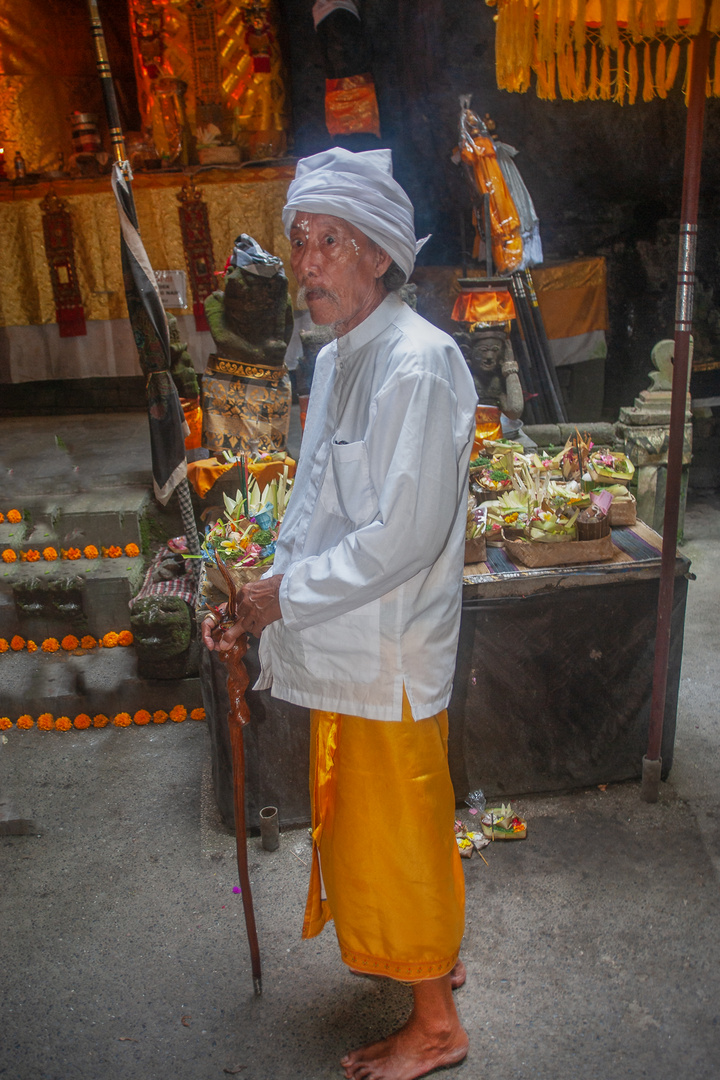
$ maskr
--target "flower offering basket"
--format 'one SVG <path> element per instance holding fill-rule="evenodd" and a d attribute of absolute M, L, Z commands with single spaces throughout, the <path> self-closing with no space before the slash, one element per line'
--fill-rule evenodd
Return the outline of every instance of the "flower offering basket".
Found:
<path fill-rule="evenodd" d="M 610 534 L 597 540 L 583 541 L 562 541 L 548 543 L 515 539 L 507 535 L 508 530 L 503 530 L 503 542 L 506 553 L 511 560 L 528 568 L 540 568 L 607 561 L 613 558 L 615 550 Z"/>

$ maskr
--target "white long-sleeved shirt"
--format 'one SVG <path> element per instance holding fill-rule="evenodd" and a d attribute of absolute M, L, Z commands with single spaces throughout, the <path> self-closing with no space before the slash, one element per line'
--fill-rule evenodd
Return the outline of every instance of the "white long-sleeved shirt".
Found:
<path fill-rule="evenodd" d="M 276 550 L 273 574 L 284 574 L 279 595 L 282 618 L 266 627 L 259 642 L 262 671 L 256 689 L 272 688 L 272 695 L 307 707 L 383 720 L 401 720 L 403 686 L 417 721 L 445 709 L 451 694 L 460 618 L 468 467 L 474 429 L 475 389 L 465 361 L 451 338 L 416 314 L 392 293 L 365 321 L 321 351 L 317 360 L 296 480 Z"/>

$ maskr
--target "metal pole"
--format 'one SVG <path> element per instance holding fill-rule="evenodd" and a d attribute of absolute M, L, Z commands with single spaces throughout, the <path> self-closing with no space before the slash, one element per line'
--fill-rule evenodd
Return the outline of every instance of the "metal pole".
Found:
<path fill-rule="evenodd" d="M 646 802 L 657 802 L 662 764 L 661 753 L 669 655 L 680 500 L 690 339 L 692 322 L 697 224 L 706 87 L 710 48 L 706 4 L 705 20 L 701 31 L 692 43 L 692 63 L 689 90 L 677 280 L 674 360 L 661 570 L 657 618 L 652 697 L 647 752 L 643 759 L 641 797 Z"/>

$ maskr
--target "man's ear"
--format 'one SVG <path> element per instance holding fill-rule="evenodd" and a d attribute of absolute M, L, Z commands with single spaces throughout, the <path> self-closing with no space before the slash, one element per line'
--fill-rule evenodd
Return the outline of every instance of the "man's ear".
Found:
<path fill-rule="evenodd" d="M 376 245 L 376 259 L 375 276 L 377 280 L 382 277 L 392 264 L 393 260 L 383 249 Z"/>

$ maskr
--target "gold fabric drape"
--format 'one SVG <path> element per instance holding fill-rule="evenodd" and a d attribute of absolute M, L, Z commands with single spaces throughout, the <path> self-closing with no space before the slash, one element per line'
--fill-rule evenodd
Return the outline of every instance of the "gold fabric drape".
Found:
<path fill-rule="evenodd" d="M 17 150 L 23 155 L 28 173 L 55 170 L 58 166 L 58 154 L 62 152 L 66 165 L 72 152 L 70 113 L 77 111 L 96 114 L 101 135 L 105 128 L 103 99 L 95 62 L 86 0 L 3 0 L 0 18 L 0 145 L 4 146 L 7 175 L 13 176 L 13 160 Z M 113 73 L 120 92 L 122 109 L 128 76 L 132 82 L 132 68 L 129 55 L 125 67 L 114 30 L 118 12 L 104 10 L 105 32 L 112 55 Z"/>
<path fill-rule="evenodd" d="M 513 0 L 486 0 L 489 6 L 496 7 L 496 75 L 499 88 L 524 93 L 534 82 L 539 98 L 582 100 L 612 100 L 621 105 L 634 103 L 640 94 L 645 102 L 666 95 L 680 79 L 686 92 L 693 37 L 700 31 L 706 0 Z M 707 84 L 707 95 L 720 96 L 720 43 L 716 39 Z M 711 0 L 708 23 L 711 34 L 720 35 L 720 0 Z"/>
<path fill-rule="evenodd" d="M 51 189 L 66 202 L 72 217 L 78 282 L 87 320 L 127 318 L 120 254 L 120 236 L 116 206 L 108 178 L 96 181 L 63 181 L 0 192 L 0 321 L 1 326 L 54 323 L 56 312 L 44 244 L 40 201 Z M 289 246 L 282 229 L 281 212 L 294 168 L 282 167 L 235 171 L 219 169 L 195 174 L 195 182 L 207 204 L 216 264 L 222 267 L 236 237 L 243 231 L 252 234 L 264 248 L 278 255 L 289 266 Z M 185 269 L 177 196 L 187 177 L 177 174 L 137 174 L 133 185 L 141 234 L 154 269 Z"/>

